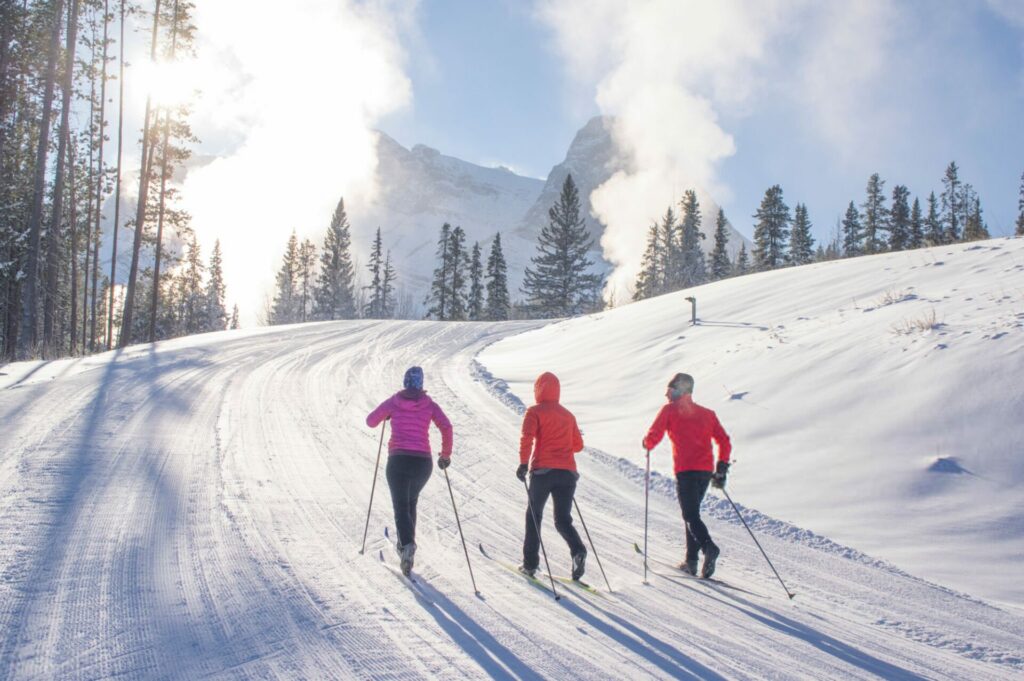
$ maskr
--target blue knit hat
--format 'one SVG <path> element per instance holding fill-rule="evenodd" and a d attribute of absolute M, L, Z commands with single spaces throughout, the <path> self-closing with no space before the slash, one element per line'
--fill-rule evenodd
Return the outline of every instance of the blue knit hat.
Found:
<path fill-rule="evenodd" d="M 418 366 L 412 366 L 405 373 L 403 381 L 404 388 L 409 389 L 415 389 L 422 390 L 424 382 L 424 374 L 422 368 Z"/>

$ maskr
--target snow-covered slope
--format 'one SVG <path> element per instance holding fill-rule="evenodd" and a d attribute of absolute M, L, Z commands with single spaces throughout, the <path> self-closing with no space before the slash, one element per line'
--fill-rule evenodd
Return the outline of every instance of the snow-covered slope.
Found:
<path fill-rule="evenodd" d="M 491 363 L 486 370 L 476 359 L 481 348 L 539 323 L 338 322 L 206 335 L 75 361 L 2 367 L 14 379 L 0 394 L 0 678 L 254 678 L 637 679 L 887 678 L 1011 679 L 1024 672 L 1024 616 L 920 580 L 852 549 L 750 509 L 743 511 L 797 598 L 788 600 L 730 508 L 713 496 L 706 506 L 712 530 L 725 551 L 718 572 L 728 586 L 687 580 L 658 562 L 644 585 L 641 562 L 631 546 L 644 535 L 643 473 L 630 446 L 608 453 L 590 448 L 580 455 L 579 505 L 614 593 L 591 593 L 559 583 L 561 602 L 500 565 L 518 560 L 525 512 L 522 485 L 515 479 L 520 405 Z M 363 426 L 367 411 L 394 390 L 408 364 L 424 366 L 429 390 L 456 426 L 456 446 L 449 474 L 480 595 L 473 595 L 445 478 L 436 470 L 420 499 L 417 565 L 419 591 L 413 591 L 380 562 L 396 562 L 383 530 L 392 523 L 387 486 L 378 479 L 366 555 L 359 555 L 380 434 Z M 608 376 L 638 365 L 628 357 L 602 363 L 596 349 L 587 375 L 566 371 L 565 399 L 579 412 L 592 445 L 603 427 L 591 411 L 599 402 L 629 412 L 638 394 L 602 394 Z M 661 561 L 679 558 L 682 524 L 669 479 L 655 474 L 650 499 L 650 553 Z M 586 324 L 605 331 L 604 342 L 650 359 L 657 338 L 626 345 L 620 340 L 643 329 L 609 322 L 662 301 L 547 330 L 561 339 Z M 564 575 L 570 557 L 548 520 L 543 534 L 553 570 Z M 749 503 L 753 462 L 736 467 L 735 497 Z M 532 355 L 507 375 L 533 373 L 548 348 L 530 343 Z M 604 584 L 594 556 L 585 577 L 596 586 Z M 645 412 L 620 428 L 631 435 L 648 418 Z M 1003 245 L 1007 266 L 1020 251 Z M 737 436 L 740 456 L 754 448 Z"/>
<path fill-rule="evenodd" d="M 916 575 L 980 596 L 1024 607 L 1024 508 L 1021 489 L 1024 479 L 1024 239 L 1017 238 L 881 255 L 783 270 L 724 281 L 512 337 L 485 350 L 480 361 L 525 400 L 537 373 L 550 369 L 562 377 L 564 401 L 577 412 L 590 445 L 641 463 L 640 440 L 662 402 L 667 380 L 679 370 L 696 376 L 696 400 L 716 410 L 733 439 L 736 462 L 730 484 L 736 499 L 892 563 Z M 652 455 L 655 470 L 671 473 L 669 446 L 665 443 Z M 688 294 L 697 298 L 700 324 L 691 327 Z"/>

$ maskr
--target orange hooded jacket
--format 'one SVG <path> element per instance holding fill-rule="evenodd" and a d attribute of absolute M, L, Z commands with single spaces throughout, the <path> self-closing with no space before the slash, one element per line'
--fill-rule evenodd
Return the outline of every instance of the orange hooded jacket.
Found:
<path fill-rule="evenodd" d="M 550 372 L 545 372 L 535 382 L 534 391 L 537 404 L 527 409 L 523 420 L 520 447 L 520 464 L 530 463 L 531 470 L 547 468 L 576 471 L 574 453 L 582 450 L 584 445 L 576 420 L 571 412 L 559 404 L 560 386 L 558 378 Z"/>

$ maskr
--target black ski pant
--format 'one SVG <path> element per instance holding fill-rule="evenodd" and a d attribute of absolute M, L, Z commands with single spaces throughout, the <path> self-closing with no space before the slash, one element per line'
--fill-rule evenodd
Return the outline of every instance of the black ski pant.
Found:
<path fill-rule="evenodd" d="M 700 516 L 700 507 L 712 477 L 712 473 L 708 471 L 684 471 L 676 474 L 676 485 L 678 498 L 686 528 L 686 562 L 698 561 L 699 555 L 699 550 L 706 548 L 712 541 L 707 528 Z"/>
<path fill-rule="evenodd" d="M 586 551 L 585 546 L 573 524 L 572 509 L 577 477 L 573 471 L 560 469 L 551 469 L 544 473 L 530 475 L 529 504 L 526 513 L 525 537 L 523 547 L 523 566 L 528 569 L 536 569 L 539 565 L 540 536 L 538 531 L 542 521 L 544 507 L 549 496 L 553 498 L 555 528 L 566 542 L 572 555 Z"/>
<path fill-rule="evenodd" d="M 433 462 L 430 456 L 398 454 L 393 452 L 388 458 L 386 469 L 386 477 L 390 490 L 394 511 L 396 529 L 399 541 L 403 546 L 415 540 L 416 518 L 418 497 L 430 477 L 433 467 Z"/>

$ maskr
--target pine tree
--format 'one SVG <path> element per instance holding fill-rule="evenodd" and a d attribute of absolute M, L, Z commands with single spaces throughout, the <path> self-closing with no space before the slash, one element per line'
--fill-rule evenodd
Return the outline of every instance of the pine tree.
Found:
<path fill-rule="evenodd" d="M 430 293 L 424 303 L 429 305 L 427 315 L 441 321 L 450 320 L 450 290 L 449 286 L 450 274 L 450 248 L 451 226 L 447 223 L 443 224 L 439 238 L 436 255 L 440 262 L 434 273 Z"/>
<path fill-rule="evenodd" d="M 180 321 L 183 333 L 187 335 L 197 333 L 205 330 L 206 314 L 206 299 L 203 284 L 203 267 L 199 245 L 195 235 L 193 232 L 186 262 L 186 266 L 180 276 L 182 299 L 183 315 Z"/>
<path fill-rule="evenodd" d="M 203 326 L 203 331 L 214 331 L 226 329 L 228 319 L 227 312 L 225 306 L 225 285 L 223 275 L 223 268 L 221 248 L 219 240 L 216 240 L 211 256 L 208 270 L 209 274 L 205 294 L 205 322 Z"/>
<path fill-rule="evenodd" d="M 299 321 L 304 322 L 310 318 L 316 261 L 316 247 L 312 241 L 305 239 L 300 246 L 299 253 L 299 269 L 298 274 L 299 302 L 298 311 Z"/>
<path fill-rule="evenodd" d="M 682 231 L 671 205 L 667 209 L 659 228 L 660 254 L 657 283 L 652 290 L 652 295 L 678 290 L 683 287 L 684 255 L 682 241 Z"/>
<path fill-rule="evenodd" d="M 719 209 L 716 221 L 716 229 L 714 235 L 715 245 L 710 257 L 710 268 L 712 280 L 720 280 L 729 277 L 732 273 L 732 265 L 729 259 L 727 248 L 729 237 L 726 218 L 723 209 Z"/>
<path fill-rule="evenodd" d="M 229 325 L 229 328 L 233 330 L 240 328 L 239 313 L 239 309 L 237 304 L 235 304 L 232 311 L 231 318 Z"/>
<path fill-rule="evenodd" d="M 864 253 L 863 244 L 863 233 L 860 219 L 860 215 L 855 206 L 852 200 L 849 205 L 842 223 L 843 243 L 843 251 L 844 257 L 855 257 Z"/>
<path fill-rule="evenodd" d="M 642 259 L 640 271 L 637 276 L 633 295 L 633 299 L 637 301 L 653 297 L 659 294 L 663 287 L 664 271 L 663 273 L 664 250 L 662 246 L 661 235 L 658 223 L 654 221 L 649 228 L 647 246 Z"/>
<path fill-rule="evenodd" d="M 924 241 L 924 224 L 921 206 L 919 199 L 915 197 L 910 216 L 910 226 L 907 245 L 907 248 L 912 249 L 922 248 Z"/>
<path fill-rule="evenodd" d="M 896 185 L 893 189 L 889 221 L 889 248 L 893 251 L 900 251 L 909 247 L 912 240 L 911 211 L 908 201 L 910 193 L 907 187 L 903 185 Z"/>
<path fill-rule="evenodd" d="M 381 287 L 381 306 L 382 318 L 389 319 L 394 317 L 395 307 L 394 289 L 396 277 L 396 272 L 390 256 L 390 250 L 388 250 L 385 257 Z"/>
<path fill-rule="evenodd" d="M 938 201 L 934 192 L 931 192 L 928 199 L 928 212 L 925 222 L 925 243 L 930 246 L 942 245 L 945 241 L 945 233 L 942 221 L 939 214 Z"/>
<path fill-rule="evenodd" d="M 466 249 L 465 238 L 465 232 L 461 226 L 456 226 L 451 233 L 448 252 L 450 263 L 449 297 L 450 307 L 449 319 L 455 321 L 462 321 L 466 319 L 468 314 L 467 279 L 467 271 L 469 267 L 469 259 Z"/>
<path fill-rule="evenodd" d="M 750 273 L 751 267 L 745 243 L 742 243 L 735 262 L 733 270 L 735 276 L 741 276 Z"/>
<path fill-rule="evenodd" d="M 794 265 L 803 265 L 812 262 L 814 258 L 814 240 L 811 232 L 812 226 L 810 222 L 806 205 L 798 203 L 794 210 L 794 219 L 790 244 L 789 262 Z"/>
<path fill-rule="evenodd" d="M 681 227 L 683 266 L 681 283 L 683 288 L 687 288 L 705 283 L 707 277 L 704 254 L 699 243 L 706 238 L 701 230 L 702 216 L 699 203 L 695 191 L 691 189 L 684 192 L 684 196 L 680 203 L 682 220 Z"/>
<path fill-rule="evenodd" d="M 276 278 L 275 295 L 271 309 L 269 323 L 275 325 L 293 323 L 297 320 L 297 283 L 299 268 L 299 248 L 296 233 L 293 231 L 288 241 L 281 267 Z"/>
<path fill-rule="evenodd" d="M 490 321 L 503 321 L 508 319 L 511 309 L 507 281 L 507 267 L 501 244 L 500 231 L 493 241 L 487 263 L 487 284 L 486 319 Z"/>
<path fill-rule="evenodd" d="M 320 269 L 313 294 L 313 318 L 319 320 L 353 319 L 356 315 L 354 284 L 355 274 L 350 251 L 351 247 L 350 230 L 344 205 L 343 197 L 336 207 L 324 240 L 320 258 Z"/>
<path fill-rule="evenodd" d="M 951 162 L 947 168 L 943 180 L 943 190 L 941 196 L 941 203 L 942 207 L 941 220 L 943 227 L 943 243 L 954 243 L 959 241 L 961 237 L 962 225 L 961 219 L 964 208 L 962 204 L 962 199 L 958 169 L 955 162 Z"/>
<path fill-rule="evenodd" d="M 470 262 L 470 284 L 468 304 L 469 319 L 473 321 L 479 321 L 483 319 L 484 311 L 484 293 L 483 270 L 481 258 L 481 251 L 479 242 L 475 242 L 472 251 Z"/>
<path fill-rule="evenodd" d="M 982 217 L 982 212 L 980 200 L 976 195 L 971 195 L 970 205 L 970 209 L 963 224 L 964 226 L 963 241 L 972 241 L 988 239 L 990 235 Z"/>
<path fill-rule="evenodd" d="M 379 319 L 384 318 L 385 307 L 384 296 L 385 257 L 383 250 L 381 230 L 378 226 L 367 269 L 371 272 L 371 280 L 369 285 L 363 287 L 368 293 L 368 299 L 364 307 L 363 316 L 369 319 Z"/>
<path fill-rule="evenodd" d="M 1016 229 L 1015 234 L 1018 236 L 1024 236 L 1024 173 L 1022 173 L 1021 180 L 1021 184 L 1019 192 L 1019 196 L 1018 209 L 1019 213 L 1016 222 Z"/>
<path fill-rule="evenodd" d="M 558 201 L 549 211 L 549 224 L 542 229 L 537 244 L 538 254 L 531 259 L 532 267 L 527 266 L 522 289 L 535 316 L 543 318 L 571 316 L 578 314 L 588 307 L 594 287 L 599 285 L 600 277 L 587 273 L 593 262 L 586 256 L 591 244 L 580 209 L 579 193 L 571 175 L 567 175 Z"/>
<path fill-rule="evenodd" d="M 782 186 L 774 185 L 766 191 L 758 210 L 753 216 L 758 221 L 755 226 L 753 255 L 755 268 L 759 271 L 774 269 L 784 265 L 786 242 L 789 236 L 789 227 L 791 219 L 788 206 L 783 201 Z"/>
<path fill-rule="evenodd" d="M 866 199 L 863 207 L 863 253 L 870 254 L 881 252 L 884 240 L 881 233 L 888 228 L 888 212 L 885 206 L 885 200 L 884 189 L 885 181 L 881 180 L 879 175 L 875 173 L 869 178 L 866 190 Z"/>

